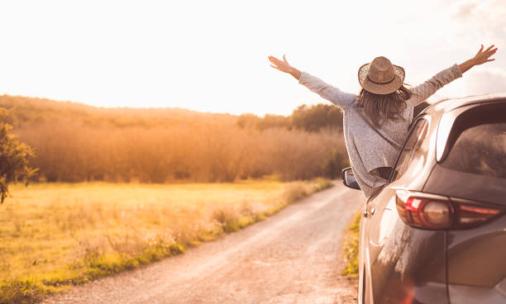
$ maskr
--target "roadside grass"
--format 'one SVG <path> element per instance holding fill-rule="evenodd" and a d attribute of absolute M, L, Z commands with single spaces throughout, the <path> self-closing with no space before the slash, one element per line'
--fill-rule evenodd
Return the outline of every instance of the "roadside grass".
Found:
<path fill-rule="evenodd" d="M 349 277 L 354 277 L 358 276 L 358 264 L 359 242 L 359 235 L 361 215 L 360 212 L 357 212 L 350 223 L 347 231 L 345 235 L 345 239 L 343 247 L 344 255 L 345 265 L 342 271 L 342 274 Z"/>
<path fill-rule="evenodd" d="M 122 184 L 100 183 L 58 184 L 36 184 L 26 188 L 20 185 L 14 185 L 11 190 L 11 196 L 0 208 L 0 304 L 37 303 L 46 296 L 101 277 L 142 266 L 166 257 L 182 254 L 189 248 L 215 239 L 226 233 L 230 233 L 262 220 L 277 212 L 287 205 L 314 192 L 330 187 L 332 183 L 324 178 L 310 181 L 285 183 L 274 180 L 241 181 L 234 183 L 212 184 Z"/>

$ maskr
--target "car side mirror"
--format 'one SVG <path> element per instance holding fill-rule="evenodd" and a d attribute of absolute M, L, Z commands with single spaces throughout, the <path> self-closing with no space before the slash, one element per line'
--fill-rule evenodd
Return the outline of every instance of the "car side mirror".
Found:
<path fill-rule="evenodd" d="M 342 168 L 341 175 L 343 182 L 344 185 L 350 188 L 360 190 L 360 187 L 357 181 L 351 168 L 352 167 L 348 167 L 343 169 Z"/>

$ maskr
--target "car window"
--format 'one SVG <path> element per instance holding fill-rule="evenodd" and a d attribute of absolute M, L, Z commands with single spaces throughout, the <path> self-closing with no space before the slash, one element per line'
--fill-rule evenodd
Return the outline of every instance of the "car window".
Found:
<path fill-rule="evenodd" d="M 464 130 L 457 138 L 446 159 L 443 161 L 442 166 L 455 170 L 473 174 L 491 176 L 501 178 L 506 178 L 506 121 L 499 122 L 484 123 L 472 126 Z"/>
<path fill-rule="evenodd" d="M 410 172 L 415 173 L 422 168 L 425 161 L 427 148 L 424 139 L 426 138 L 428 129 L 428 121 L 425 119 L 420 119 L 414 125 L 411 132 L 408 137 L 398 160 L 392 177 L 392 181 L 396 180 Z"/>

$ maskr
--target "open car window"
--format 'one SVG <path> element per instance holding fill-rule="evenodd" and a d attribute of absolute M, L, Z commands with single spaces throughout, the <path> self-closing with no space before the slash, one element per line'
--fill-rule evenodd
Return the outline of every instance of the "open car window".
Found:
<path fill-rule="evenodd" d="M 417 167 L 421 167 L 425 161 L 426 153 L 425 154 L 426 147 L 422 144 L 427 135 L 428 129 L 428 121 L 425 119 L 419 119 L 414 125 L 406 141 L 402 151 L 399 157 L 391 179 L 393 181 L 397 180 L 403 176 L 409 171 L 414 171 Z"/>

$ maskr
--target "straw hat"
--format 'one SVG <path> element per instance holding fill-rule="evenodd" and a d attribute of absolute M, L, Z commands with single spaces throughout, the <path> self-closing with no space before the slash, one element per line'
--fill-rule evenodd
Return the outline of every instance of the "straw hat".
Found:
<path fill-rule="evenodd" d="M 404 84 L 405 72 L 403 68 L 392 64 L 388 58 L 381 56 L 376 58 L 370 63 L 364 64 L 359 68 L 358 77 L 361 87 L 365 90 L 374 94 L 385 95 L 395 92 L 397 90 Z"/>

